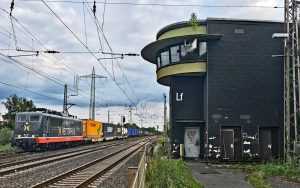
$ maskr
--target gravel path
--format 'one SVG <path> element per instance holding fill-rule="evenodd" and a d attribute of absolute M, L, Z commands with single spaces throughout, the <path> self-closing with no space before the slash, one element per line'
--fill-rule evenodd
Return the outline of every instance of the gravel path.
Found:
<path fill-rule="evenodd" d="M 0 187 L 6 188 L 11 187 L 29 187 L 38 183 L 46 180 L 57 175 L 65 172 L 87 163 L 98 158 L 106 155 L 118 149 L 124 148 L 124 146 L 114 146 L 109 148 L 108 148 L 82 156 L 79 156 L 79 157 L 66 160 L 60 161 L 32 169 L 30 170 L 18 172 L 10 175 L 6 176 L 0 178 Z M 125 144 L 126 147 L 129 144 Z"/>
<path fill-rule="evenodd" d="M 206 188 L 222 188 L 226 187 L 231 188 L 252 188 L 252 186 L 247 182 L 245 180 L 246 173 L 242 172 L 241 170 L 233 169 L 224 169 L 214 168 L 198 161 L 187 161 L 187 164 L 190 170 L 193 177 L 201 184 Z"/>

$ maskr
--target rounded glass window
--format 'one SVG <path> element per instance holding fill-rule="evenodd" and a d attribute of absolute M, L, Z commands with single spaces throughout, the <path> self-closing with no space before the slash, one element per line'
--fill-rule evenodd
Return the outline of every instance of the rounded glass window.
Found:
<path fill-rule="evenodd" d="M 160 67 L 161 66 L 160 57 L 157 57 L 157 67 Z"/>
<path fill-rule="evenodd" d="M 179 46 L 174 46 L 170 48 L 171 56 L 171 61 L 172 63 L 180 61 L 180 51 Z"/>
<path fill-rule="evenodd" d="M 169 64 L 169 51 L 164 51 L 166 52 L 162 52 L 161 55 L 161 66 L 164 66 Z"/>

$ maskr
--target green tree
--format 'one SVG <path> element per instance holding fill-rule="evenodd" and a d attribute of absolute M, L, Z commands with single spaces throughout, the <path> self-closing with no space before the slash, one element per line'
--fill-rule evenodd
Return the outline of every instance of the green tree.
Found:
<path fill-rule="evenodd" d="M 197 25 L 198 27 L 197 15 L 194 13 L 192 13 L 190 19 L 188 23 L 189 23 L 189 25 L 194 29 L 192 30 L 196 30 Z"/>
<path fill-rule="evenodd" d="M 128 123 L 124 124 L 124 127 L 127 128 L 134 128 L 139 129 L 139 128 L 135 123 L 129 124 L 131 123 Z"/>
<path fill-rule="evenodd" d="M 6 102 L 3 102 L 4 105 L 8 112 L 5 115 L 5 117 L 8 121 L 8 127 L 13 128 L 14 124 L 15 116 L 17 112 L 20 112 L 29 111 L 35 108 L 35 106 L 32 101 L 33 100 L 27 100 L 26 98 L 20 97 L 19 97 L 15 94 L 13 94 L 8 97 Z"/>

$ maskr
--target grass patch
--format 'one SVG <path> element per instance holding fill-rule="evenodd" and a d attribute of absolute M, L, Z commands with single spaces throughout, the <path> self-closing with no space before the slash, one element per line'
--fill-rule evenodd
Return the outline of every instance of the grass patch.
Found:
<path fill-rule="evenodd" d="M 283 177 L 283 178 L 288 180 L 300 182 L 300 165 L 298 164 L 288 164 L 276 162 L 269 162 L 271 163 L 261 164 L 245 164 L 223 165 L 217 165 L 217 167 L 222 168 L 230 168 L 241 169 L 247 172 L 248 173 L 247 177 L 247 181 L 256 188 L 271 188 L 271 186 L 267 184 L 265 180 L 269 177 L 272 176 L 278 176 Z"/>
<path fill-rule="evenodd" d="M 155 158 L 157 159 L 152 159 L 149 164 L 149 168 L 147 170 L 146 183 L 146 187 L 151 188 L 201 188 L 204 186 L 202 186 L 195 181 L 191 175 L 187 166 L 183 161 L 165 158 L 158 158 L 160 159 Z"/>
<path fill-rule="evenodd" d="M 162 135 L 158 137 L 157 142 L 160 146 L 167 141 L 167 137 Z"/>
<path fill-rule="evenodd" d="M 149 188 L 203 188 L 203 186 L 199 184 L 196 180 L 194 180 L 187 166 L 182 160 L 178 160 L 167 158 L 167 149 L 161 145 L 165 140 L 165 138 L 158 138 L 158 142 L 160 146 L 155 155 L 148 164 L 147 172 L 146 177 L 146 187 Z"/>
<path fill-rule="evenodd" d="M 11 129 L 7 128 L 3 128 L 1 129 L 0 130 L 0 146 L 4 146 L 10 143 L 13 137 L 13 131 Z"/>
<path fill-rule="evenodd" d="M 264 173 L 260 171 L 255 171 L 257 172 L 253 172 L 247 176 L 247 180 L 250 184 L 256 188 L 271 188 L 271 186 L 266 183 L 265 180 L 267 178 Z"/>
<path fill-rule="evenodd" d="M 0 129 L 0 151 L 3 151 L 10 152 L 15 150 L 15 148 L 11 147 L 11 143 L 10 143 L 13 137 L 13 131 L 11 129 L 7 128 L 4 128 Z"/>
<path fill-rule="evenodd" d="M 11 152 L 15 151 L 15 148 L 10 146 L 12 145 L 11 144 L 7 144 L 5 145 L 0 145 L 0 151 Z"/>

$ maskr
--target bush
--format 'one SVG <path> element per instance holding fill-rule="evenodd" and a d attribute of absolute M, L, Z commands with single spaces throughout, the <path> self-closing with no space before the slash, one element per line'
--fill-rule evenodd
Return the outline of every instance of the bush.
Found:
<path fill-rule="evenodd" d="M 146 182 L 146 187 L 151 188 L 166 188 L 164 187 L 173 188 L 201 188 L 202 186 L 197 183 L 193 178 L 191 175 L 187 166 L 183 161 L 165 158 L 155 158 L 150 161 L 148 170 L 147 171 Z"/>
<path fill-rule="evenodd" d="M 265 180 L 266 176 L 263 172 L 259 171 L 258 172 L 254 172 L 247 176 L 247 181 L 256 188 L 272 188 L 267 184 L 266 184 Z"/>
<path fill-rule="evenodd" d="M 4 146 L 5 145 L 9 144 L 13 137 L 13 131 L 11 129 L 7 128 L 2 128 L 4 129 L 0 129 L 0 145 Z"/>
<path fill-rule="evenodd" d="M 245 170 L 248 174 L 247 177 L 247 181 L 256 188 L 270 188 L 271 186 L 267 184 L 266 179 L 271 176 L 280 176 L 293 181 L 300 181 L 300 165 L 298 164 L 291 164 L 275 162 L 271 162 L 264 164 L 244 165 L 239 164 L 237 165 L 228 165 L 229 168 L 236 168 Z"/>
<path fill-rule="evenodd" d="M 182 160 L 178 160 L 170 159 L 166 157 L 168 153 L 166 147 L 161 145 L 166 141 L 166 137 L 160 136 L 158 140 L 159 147 L 154 157 L 149 161 L 146 176 L 146 187 L 149 188 L 203 188 L 197 181 L 193 179 L 188 167 Z"/>
<path fill-rule="evenodd" d="M 165 142 L 167 141 L 167 137 L 163 136 L 159 136 L 158 141 L 159 144 L 161 145 Z"/>

